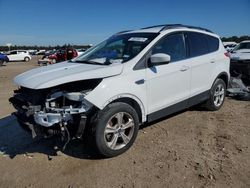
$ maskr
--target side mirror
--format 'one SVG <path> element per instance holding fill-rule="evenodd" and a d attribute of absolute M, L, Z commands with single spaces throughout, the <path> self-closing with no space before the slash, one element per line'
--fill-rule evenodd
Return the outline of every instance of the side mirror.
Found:
<path fill-rule="evenodd" d="M 171 59 L 170 55 L 162 53 L 156 53 L 158 54 L 151 55 L 150 59 L 151 65 L 157 65 L 168 64 L 171 60 Z"/>

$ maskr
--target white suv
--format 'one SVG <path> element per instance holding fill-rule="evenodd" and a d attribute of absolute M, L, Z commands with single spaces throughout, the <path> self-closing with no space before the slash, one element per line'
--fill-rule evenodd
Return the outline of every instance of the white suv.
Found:
<path fill-rule="evenodd" d="M 8 55 L 9 61 L 23 61 L 27 62 L 31 60 L 31 57 L 28 51 L 24 50 L 15 50 L 8 52 L 7 57 Z"/>
<path fill-rule="evenodd" d="M 85 54 L 71 61 L 31 70 L 16 77 L 13 81 L 20 87 L 9 100 L 17 110 L 15 114 L 21 126 L 31 130 L 33 136 L 40 135 L 62 135 L 67 143 L 72 138 L 82 138 L 84 130 L 91 134 L 98 152 L 107 157 L 119 155 L 129 149 L 136 138 L 140 124 L 150 122 L 191 106 L 202 103 L 210 110 L 218 110 L 223 104 L 229 77 L 229 57 L 219 37 L 210 31 L 202 28 L 180 25 L 160 25 L 137 30 L 117 33 L 105 41 L 85 52 Z"/>

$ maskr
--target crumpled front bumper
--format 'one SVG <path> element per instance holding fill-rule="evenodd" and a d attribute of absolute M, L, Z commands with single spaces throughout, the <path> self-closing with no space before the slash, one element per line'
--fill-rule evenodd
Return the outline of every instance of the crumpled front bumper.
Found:
<path fill-rule="evenodd" d="M 55 124 L 62 122 L 67 122 L 71 120 L 72 120 L 72 115 L 70 114 L 51 113 L 47 113 L 40 111 L 42 112 L 35 113 L 34 115 L 34 119 L 36 123 L 42 126 L 46 127 L 50 127 L 54 125 Z"/>

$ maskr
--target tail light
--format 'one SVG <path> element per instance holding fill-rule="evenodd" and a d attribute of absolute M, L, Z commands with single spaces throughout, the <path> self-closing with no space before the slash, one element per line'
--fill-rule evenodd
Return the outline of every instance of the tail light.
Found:
<path fill-rule="evenodd" d="M 230 53 L 229 52 L 225 52 L 224 54 L 226 57 L 230 57 Z"/>

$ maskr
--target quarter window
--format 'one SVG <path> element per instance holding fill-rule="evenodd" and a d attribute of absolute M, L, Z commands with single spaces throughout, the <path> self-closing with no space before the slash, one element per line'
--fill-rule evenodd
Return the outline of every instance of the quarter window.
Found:
<path fill-rule="evenodd" d="M 163 53 L 170 55 L 171 59 L 171 63 L 172 62 L 184 59 L 186 58 L 186 54 L 185 45 L 184 41 L 183 34 L 175 34 L 167 36 L 166 37 L 162 39 L 154 46 L 152 50 L 152 54 Z"/>

